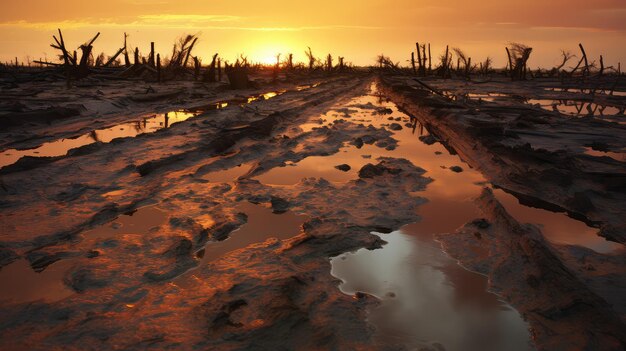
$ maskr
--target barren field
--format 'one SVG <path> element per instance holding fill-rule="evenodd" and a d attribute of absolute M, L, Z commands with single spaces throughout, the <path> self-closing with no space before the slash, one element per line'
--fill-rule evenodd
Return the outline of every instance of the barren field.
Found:
<path fill-rule="evenodd" d="M 258 73 L 251 88 L 234 90 L 224 82 L 169 81 L 161 84 L 89 77 L 71 84 L 55 79 L 0 81 L 0 350 L 142 350 L 147 349 L 254 350 L 624 350 L 626 342 L 626 83 L 619 75 L 583 82 L 543 78 L 514 82 L 502 76 L 487 80 L 416 78 L 388 70 L 358 69 L 332 75 L 316 74 L 277 79 Z"/>

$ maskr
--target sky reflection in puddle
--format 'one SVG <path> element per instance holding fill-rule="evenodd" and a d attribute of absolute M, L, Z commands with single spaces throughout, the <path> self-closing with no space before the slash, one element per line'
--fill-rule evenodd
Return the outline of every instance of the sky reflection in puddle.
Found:
<path fill-rule="evenodd" d="M 237 230 L 230 233 L 228 238 L 222 241 L 212 242 L 207 243 L 204 249 L 198 253 L 202 263 L 207 263 L 215 260 L 227 253 L 247 246 L 251 244 L 263 242 L 270 238 L 285 239 L 290 238 L 300 233 L 302 224 L 307 220 L 307 216 L 294 213 L 290 211 L 278 214 L 273 212 L 271 208 L 247 202 L 243 202 L 236 207 L 238 211 L 244 213 L 248 216 L 247 222 Z"/>
<path fill-rule="evenodd" d="M 75 138 L 62 139 L 45 143 L 35 149 L 21 150 L 12 149 L 4 151 L 0 154 L 0 168 L 14 163 L 24 156 L 41 157 L 48 157 L 63 156 L 67 154 L 69 150 L 97 142 L 108 143 L 115 139 L 120 138 L 135 137 L 141 134 L 155 132 L 159 130 L 168 128 L 176 123 L 182 122 L 197 115 L 196 113 L 181 111 L 168 112 L 168 113 L 143 117 L 138 121 L 125 123 L 108 128 L 99 129 Z"/>
<path fill-rule="evenodd" d="M 364 249 L 332 258 L 332 274 L 342 280 L 341 290 L 351 295 L 358 291 L 370 293 L 382 299 L 384 304 L 372 311 L 369 318 L 377 328 L 379 336 L 384 343 L 426 346 L 439 342 L 448 350 L 532 350 L 527 325 L 516 311 L 487 291 L 487 278 L 465 270 L 443 253 L 438 243 L 433 240 L 433 234 L 451 233 L 473 219 L 481 217 L 481 213 L 472 201 L 487 183 L 480 173 L 471 169 L 456 156 L 451 154 L 440 144 L 427 145 L 419 140 L 412 129 L 405 128 L 393 135 L 399 142 L 398 149 L 391 151 L 380 149 L 366 152 L 376 155 L 406 158 L 427 171 L 424 175 L 435 179 L 424 191 L 414 194 L 429 199 L 418 211 L 421 220 L 389 234 L 377 234 L 389 243 L 381 249 L 369 251 Z M 621 245 L 609 242 L 597 236 L 597 230 L 571 218 L 564 214 L 524 206 L 514 197 L 496 189 L 496 196 L 513 216 L 521 222 L 538 223 L 548 240 L 558 243 L 582 245 L 601 252 L 609 252 L 621 248 Z M 402 115 L 393 104 L 382 103 L 393 110 L 392 116 Z M 460 165 L 464 169 L 462 173 L 454 173 L 449 168 L 453 165 Z M 353 153 L 361 153 L 357 148 Z"/>
<path fill-rule="evenodd" d="M 87 258 L 80 255 L 66 257 L 50 264 L 42 272 L 35 272 L 27 259 L 20 259 L 0 269 L 0 302 L 19 303 L 41 300 L 47 302 L 53 302 L 61 300 L 74 294 L 73 290 L 64 283 L 64 279 L 67 273 L 82 260 Z M 121 215 L 113 221 L 82 232 L 81 235 L 86 242 L 93 244 L 125 235 L 144 235 L 165 222 L 166 218 L 166 213 L 154 206 L 146 206 L 130 213 Z"/>

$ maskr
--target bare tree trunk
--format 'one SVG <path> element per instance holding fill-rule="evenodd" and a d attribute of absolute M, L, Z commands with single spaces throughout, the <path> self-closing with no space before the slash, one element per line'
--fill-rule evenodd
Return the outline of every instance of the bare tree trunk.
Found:
<path fill-rule="evenodd" d="M 600 69 L 599 74 L 601 77 L 604 73 L 604 66 L 603 57 L 604 56 L 600 55 Z"/>
<path fill-rule="evenodd" d="M 327 66 L 328 72 L 331 72 L 332 70 L 332 55 L 330 54 L 328 54 L 327 59 Z"/>
<path fill-rule="evenodd" d="M 149 59 L 149 63 L 151 67 L 155 67 L 155 43 L 153 42 L 151 42 L 151 49 Z"/>
<path fill-rule="evenodd" d="M 184 68 L 187 66 L 188 60 L 191 54 L 192 50 L 194 46 L 197 41 L 197 37 L 196 36 L 187 50 L 187 51 L 184 62 L 183 61 L 182 67 Z"/>
<path fill-rule="evenodd" d="M 160 54 L 157 54 L 156 62 L 157 74 L 157 82 L 160 83 L 161 83 L 162 79 L 161 70 L 161 61 Z"/>
<path fill-rule="evenodd" d="M 421 66 L 422 70 L 420 73 L 424 78 L 426 75 L 426 63 L 427 59 L 426 52 L 426 46 L 425 43 L 422 47 L 422 58 L 423 62 Z"/>
<path fill-rule="evenodd" d="M 429 42 L 428 44 L 428 63 L 429 61 L 428 73 L 429 75 L 432 74 L 432 61 L 431 50 L 431 46 Z"/>
<path fill-rule="evenodd" d="M 449 72 L 449 67 L 451 58 L 449 56 L 449 47 L 447 44 L 446 49 L 444 59 L 442 63 L 441 71 L 441 75 L 444 79 L 445 78 L 448 76 Z"/>
<path fill-rule="evenodd" d="M 416 42 L 416 47 L 418 59 L 418 75 L 421 75 L 422 69 L 422 62 L 421 49 L 419 43 L 420 42 Z"/>
<path fill-rule="evenodd" d="M 222 77 L 221 60 L 222 59 L 218 59 L 217 66 L 218 81 L 220 81 L 221 83 Z"/>
<path fill-rule="evenodd" d="M 116 54 L 111 57 L 104 65 L 104 67 L 106 67 L 113 63 L 117 58 L 124 50 L 124 48 L 120 48 L 116 53 Z"/>
<path fill-rule="evenodd" d="M 194 80 L 197 81 L 200 74 L 200 70 L 201 66 L 200 62 L 197 56 L 195 56 L 193 57 L 194 65 Z"/>
<path fill-rule="evenodd" d="M 511 56 L 510 51 L 508 47 L 506 47 L 507 57 L 508 55 L 509 73 L 511 78 L 513 79 L 513 65 Z"/>
<path fill-rule="evenodd" d="M 205 73 L 203 80 L 206 81 L 211 82 L 215 82 L 216 80 L 216 72 L 217 60 L 218 54 L 217 53 L 213 55 L 211 63 L 208 69 Z M 221 77 L 220 75 L 220 79 L 221 81 Z"/>
<path fill-rule="evenodd" d="M 583 45 L 579 43 L 579 47 L 582 53 L 585 65 L 585 75 L 588 76 L 589 74 L 589 66 L 587 56 L 585 51 Z"/>
<path fill-rule="evenodd" d="M 129 56 L 127 48 L 127 38 L 128 36 L 125 32 L 124 34 L 124 53 L 125 65 L 126 67 L 130 67 L 131 63 L 130 62 Z"/>

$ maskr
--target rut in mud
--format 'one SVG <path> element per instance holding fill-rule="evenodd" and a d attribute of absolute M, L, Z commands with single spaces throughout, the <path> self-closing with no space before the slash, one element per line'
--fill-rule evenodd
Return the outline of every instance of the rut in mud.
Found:
<path fill-rule="evenodd" d="M 2 173 L 3 232 L 8 233 L 1 244 L 1 281 L 22 277 L 20 286 L 0 290 L 0 336 L 30 334 L 19 346 L 54 349 L 93 347 L 135 349 L 176 347 L 190 349 L 218 348 L 228 350 L 257 348 L 340 349 L 416 348 L 458 350 L 532 349 L 545 331 L 535 318 L 525 321 L 527 306 L 515 296 L 500 297 L 492 293 L 486 276 L 466 270 L 442 252 L 435 240 L 471 222 L 483 229 L 482 214 L 472 200 L 492 185 L 417 121 L 380 94 L 369 76 L 333 80 L 307 89 L 297 89 L 259 102 L 256 109 L 234 106 L 203 112 L 190 119 L 160 130 L 107 143 L 97 142 L 45 163 L 27 164 L 23 160 Z M 597 236 L 597 230 L 557 212 L 528 208 L 500 189 L 492 191 L 516 219 L 527 222 L 529 211 L 542 228 L 546 246 L 572 245 L 592 252 L 613 254 L 624 249 Z M 572 235 L 571 227 L 584 234 Z M 45 293 L 27 295 L 26 290 Z M 139 326 L 129 331 L 125 325 Z"/>

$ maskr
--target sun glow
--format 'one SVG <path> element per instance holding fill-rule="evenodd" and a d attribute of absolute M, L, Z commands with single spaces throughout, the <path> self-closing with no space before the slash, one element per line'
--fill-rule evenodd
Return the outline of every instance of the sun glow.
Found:
<path fill-rule="evenodd" d="M 296 51 L 300 51 L 302 50 L 297 50 L 284 43 L 261 43 L 251 50 L 248 57 L 248 60 L 255 63 L 260 63 L 266 65 L 272 65 L 276 64 L 277 60 L 277 55 L 281 54 L 280 55 L 280 60 L 282 63 L 289 53 L 296 54 Z"/>

